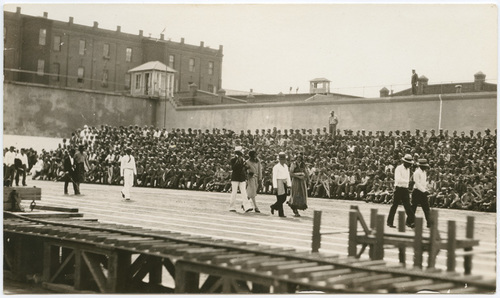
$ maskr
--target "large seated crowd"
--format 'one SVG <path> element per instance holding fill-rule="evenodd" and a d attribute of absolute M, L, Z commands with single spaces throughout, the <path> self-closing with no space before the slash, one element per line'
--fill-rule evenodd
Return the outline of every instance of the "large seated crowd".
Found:
<path fill-rule="evenodd" d="M 277 161 L 277 153 L 282 151 L 287 154 L 289 164 L 301 151 L 309 169 L 308 196 L 332 199 L 347 199 L 388 204 L 392 201 L 394 170 L 405 154 L 411 154 L 416 161 L 420 158 L 426 158 L 429 163 L 429 195 L 431 207 L 464 209 L 484 211 L 496 211 L 496 128 L 493 135 L 488 128 L 483 132 L 449 132 L 445 130 L 433 131 L 367 131 L 337 130 L 335 135 L 329 134 L 326 129 L 261 129 L 236 132 L 226 129 L 201 130 L 197 129 L 160 129 L 153 127 L 126 126 L 114 127 L 103 125 L 99 127 L 87 127 L 76 131 L 55 150 L 38 153 L 31 149 L 27 151 L 30 171 L 35 179 L 61 180 L 63 176 L 62 163 L 64 150 L 84 145 L 88 155 L 90 167 L 86 173 L 86 183 L 121 184 L 119 159 L 124 153 L 125 147 L 131 147 L 137 163 L 136 186 L 224 192 L 230 192 L 230 158 L 236 146 L 243 146 L 246 156 L 249 150 L 256 150 L 264 170 L 259 193 L 272 193 L 272 168 Z"/>

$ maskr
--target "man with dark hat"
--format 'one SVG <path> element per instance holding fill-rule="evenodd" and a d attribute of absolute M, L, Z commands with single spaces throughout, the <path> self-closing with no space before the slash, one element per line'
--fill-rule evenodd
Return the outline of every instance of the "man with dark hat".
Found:
<path fill-rule="evenodd" d="M 414 214 L 419 204 L 421 206 L 424 213 L 428 229 L 431 225 L 430 218 L 430 211 L 428 199 L 428 190 L 427 171 L 429 167 L 426 159 L 418 159 L 417 168 L 414 173 L 413 177 L 414 183 L 414 189 L 412 193 L 412 210 Z"/>
<path fill-rule="evenodd" d="M 80 187 L 80 183 L 84 182 L 85 178 L 85 173 L 89 168 L 89 164 L 87 154 L 85 151 L 85 149 L 84 145 L 79 145 L 78 148 L 78 152 L 76 152 L 74 156 L 75 170 L 75 177 L 74 179 L 77 186 L 78 193 L 75 193 L 75 195 L 79 195 L 81 194 Z"/>
<path fill-rule="evenodd" d="M 236 198 L 238 187 L 242 196 L 242 204 L 241 206 L 244 211 L 247 212 L 253 211 L 252 203 L 248 197 L 246 189 L 246 183 L 247 177 L 246 172 L 247 170 L 245 162 L 243 158 L 243 150 L 241 146 L 236 146 L 234 156 L 230 162 L 232 169 L 231 178 L 231 182 L 232 190 L 229 209 L 230 212 L 236 212 Z"/>
<path fill-rule="evenodd" d="M 409 195 L 410 171 L 410 167 L 413 163 L 413 159 L 410 154 L 406 154 L 402 159 L 403 163 L 396 167 L 394 175 L 395 184 L 395 188 L 393 204 L 390 210 L 387 221 L 387 226 L 394 228 L 396 227 L 393 224 L 395 214 L 399 204 L 402 202 L 407 216 L 406 225 L 411 228 L 414 228 L 414 214 L 411 207 L 409 200 Z"/>
<path fill-rule="evenodd" d="M 64 152 L 63 168 L 64 172 L 64 194 L 67 195 L 68 193 L 68 186 L 70 182 L 72 183 L 74 192 L 75 195 L 79 193 L 79 188 L 78 190 L 77 185 L 75 182 L 74 160 L 72 156 L 74 156 L 75 150 L 73 149 L 68 150 L 70 151 L 66 150 Z"/>
<path fill-rule="evenodd" d="M 132 149 L 128 146 L 125 150 L 125 155 L 121 157 L 120 162 L 120 175 L 123 180 L 124 186 L 121 191 L 122 197 L 129 201 L 130 199 L 130 190 L 133 186 L 134 182 L 134 175 L 137 175 L 137 171 L 136 167 L 135 158 L 131 154 Z"/>
<path fill-rule="evenodd" d="M 416 69 L 412 69 L 411 84 L 412 95 L 416 95 L 417 93 L 417 88 L 418 76 L 415 70 Z"/>

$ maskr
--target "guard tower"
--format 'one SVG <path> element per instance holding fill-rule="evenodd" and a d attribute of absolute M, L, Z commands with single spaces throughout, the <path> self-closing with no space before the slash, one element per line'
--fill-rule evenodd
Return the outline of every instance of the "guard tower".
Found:
<path fill-rule="evenodd" d="M 330 82 L 328 79 L 324 78 L 315 78 L 317 79 L 310 80 L 310 94 L 329 94 L 330 92 Z"/>
<path fill-rule="evenodd" d="M 158 61 L 151 61 L 129 70 L 128 72 L 131 76 L 131 85 L 130 91 L 132 96 L 148 96 L 154 98 L 162 98 L 173 97 L 174 77 L 175 70 Z"/>

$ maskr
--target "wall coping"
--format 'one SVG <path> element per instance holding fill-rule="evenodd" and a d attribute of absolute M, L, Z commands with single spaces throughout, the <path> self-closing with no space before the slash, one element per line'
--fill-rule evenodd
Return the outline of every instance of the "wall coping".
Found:
<path fill-rule="evenodd" d="M 97 90 L 83 89 L 67 87 L 63 87 L 50 85 L 40 84 L 25 82 L 13 81 L 9 80 L 5 80 L 4 83 L 5 84 L 19 85 L 24 86 L 41 88 L 57 90 L 60 90 L 71 91 L 88 93 L 106 95 L 112 96 L 123 97 L 131 99 L 138 99 L 145 100 L 143 99 L 156 100 L 151 98 L 145 97 L 146 98 L 140 97 L 136 97 L 117 92 L 109 92 Z"/>
<path fill-rule="evenodd" d="M 470 100 L 480 98 L 497 98 L 497 92 L 474 92 L 472 93 L 444 94 L 438 95 L 423 95 L 403 96 L 383 98 L 372 98 L 340 99 L 333 101 L 329 100 L 325 100 L 293 102 L 276 102 L 258 103 L 236 104 L 225 104 L 201 106 L 179 106 L 174 108 L 178 111 L 209 110 L 217 110 L 249 108 L 257 108 L 283 106 L 313 106 L 330 105 L 334 106 L 338 105 L 355 104 L 361 104 L 359 103 L 370 104 L 404 102 L 440 101 L 440 96 L 443 101 L 464 100 Z"/>

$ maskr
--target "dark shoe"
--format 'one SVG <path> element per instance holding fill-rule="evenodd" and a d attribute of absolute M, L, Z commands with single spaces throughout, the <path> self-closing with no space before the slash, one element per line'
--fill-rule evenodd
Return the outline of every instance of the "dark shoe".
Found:
<path fill-rule="evenodd" d="M 286 217 L 285 215 L 279 215 L 279 217 L 283 218 L 287 218 Z"/>
<path fill-rule="evenodd" d="M 253 208 L 248 208 L 250 209 L 245 210 L 245 214 L 246 213 L 250 212 L 254 210 Z"/>
<path fill-rule="evenodd" d="M 274 215 L 274 208 L 271 204 L 270 209 L 271 207 L 271 214 Z"/>
<path fill-rule="evenodd" d="M 415 224 L 414 223 L 408 224 L 407 222 L 406 226 L 412 229 L 416 228 L 415 227 Z"/>
<path fill-rule="evenodd" d="M 257 208 L 256 207 L 254 211 L 257 213 L 261 213 L 259 209 Z"/>
<path fill-rule="evenodd" d="M 301 217 L 301 216 L 298 212 L 294 214 L 294 217 Z"/>
<path fill-rule="evenodd" d="M 68 192 L 64 192 L 64 195 L 68 195 Z"/>
<path fill-rule="evenodd" d="M 236 213 L 238 211 L 234 210 L 229 210 L 229 212 L 235 212 Z"/>
<path fill-rule="evenodd" d="M 123 192 L 121 191 L 122 198 L 125 198 L 125 196 Z"/>
<path fill-rule="evenodd" d="M 396 228 L 397 227 L 392 224 L 387 224 L 388 227 L 392 228 Z"/>

